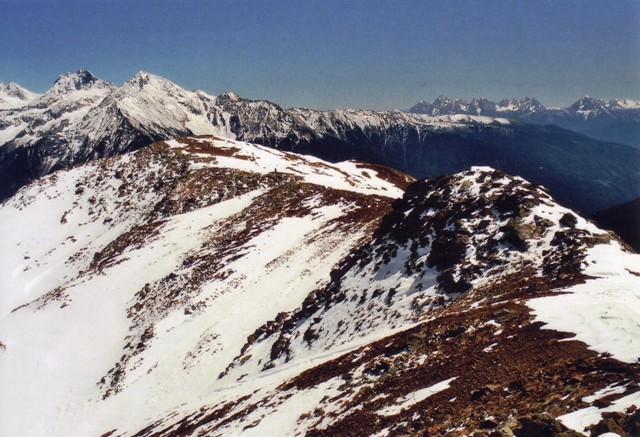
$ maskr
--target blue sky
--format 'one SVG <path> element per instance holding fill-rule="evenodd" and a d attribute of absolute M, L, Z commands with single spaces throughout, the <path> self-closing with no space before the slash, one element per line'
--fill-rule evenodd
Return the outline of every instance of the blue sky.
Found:
<path fill-rule="evenodd" d="M 214 95 L 230 89 L 247 98 L 265 98 L 287 106 L 326 108 L 358 107 L 379 109 L 405 108 L 422 99 L 431 99 L 441 95 L 466 98 L 481 96 L 491 98 L 535 96 L 548 105 L 566 105 L 586 94 L 600 98 L 625 97 L 640 99 L 640 2 L 623 0 L 435 1 L 312 1 L 298 1 L 85 0 L 0 0 L 0 81 L 15 81 L 39 93 L 47 89 L 59 74 L 86 67 L 103 79 L 119 85 L 141 69 L 161 75 L 188 89 L 200 88 Z"/>

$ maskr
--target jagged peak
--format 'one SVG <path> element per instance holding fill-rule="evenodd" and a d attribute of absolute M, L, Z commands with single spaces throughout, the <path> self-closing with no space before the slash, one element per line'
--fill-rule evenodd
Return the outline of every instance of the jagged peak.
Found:
<path fill-rule="evenodd" d="M 244 100 L 246 100 L 242 98 L 236 93 L 231 91 L 227 91 L 222 93 L 216 97 L 216 101 L 220 103 L 228 103 L 239 102 Z"/>
<path fill-rule="evenodd" d="M 456 111 L 475 114 L 482 110 L 496 111 L 501 112 L 505 111 L 510 112 L 516 111 L 523 112 L 536 112 L 554 108 L 546 106 L 536 98 L 528 96 L 521 98 L 504 98 L 497 101 L 484 97 L 474 97 L 470 101 L 441 95 L 431 101 L 423 99 L 410 108 L 408 112 L 424 113 L 434 115 L 452 114 Z M 631 109 L 640 109 L 640 101 L 626 98 L 617 98 L 607 101 L 586 95 L 563 109 L 571 111 L 582 111 L 599 108 L 624 110 Z"/>
<path fill-rule="evenodd" d="M 571 105 L 571 108 L 577 107 L 576 108 L 588 106 L 604 106 L 605 102 L 606 101 L 596 98 L 592 97 L 588 95 L 585 95 L 585 96 L 576 101 L 575 103 Z"/>
<path fill-rule="evenodd" d="M 103 88 L 111 86 L 108 83 L 100 79 L 87 69 L 79 69 L 75 72 L 70 72 L 64 75 L 60 75 L 55 81 L 53 87 L 48 91 L 58 94 L 72 91 L 87 90 L 93 88 Z"/>

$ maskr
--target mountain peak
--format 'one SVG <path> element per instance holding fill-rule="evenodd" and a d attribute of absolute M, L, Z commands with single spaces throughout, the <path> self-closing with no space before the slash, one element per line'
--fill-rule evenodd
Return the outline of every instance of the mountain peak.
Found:
<path fill-rule="evenodd" d="M 5 84 L 0 81 L 0 109 L 7 109 L 20 107 L 27 104 L 39 96 L 39 94 L 30 91 L 16 83 L 11 81 Z"/>
<path fill-rule="evenodd" d="M 126 90 L 139 89 L 139 90 L 152 88 L 173 89 L 178 89 L 182 90 L 182 88 L 169 80 L 163 77 L 144 71 L 140 71 L 123 84 L 122 88 Z"/>
<path fill-rule="evenodd" d="M 236 93 L 231 91 L 227 91 L 222 93 L 217 97 L 224 100 L 229 101 L 234 101 L 236 102 L 242 100 L 240 96 Z"/>
<path fill-rule="evenodd" d="M 16 83 L 12 81 L 5 84 L 0 81 L 0 91 L 7 95 L 12 97 L 16 97 L 23 100 L 29 100 L 38 95 L 30 91 Z"/>
<path fill-rule="evenodd" d="M 57 78 L 51 90 L 55 93 L 60 94 L 72 91 L 87 90 L 93 88 L 103 88 L 109 86 L 108 83 L 98 78 L 90 71 L 86 69 L 79 69 L 75 72 L 70 72 L 65 75 L 62 75 Z"/>
<path fill-rule="evenodd" d="M 599 106 L 604 106 L 605 103 L 604 100 L 599 99 L 586 95 L 577 101 L 570 107 L 583 108 L 591 108 Z"/>
<path fill-rule="evenodd" d="M 145 71 L 139 71 L 124 84 L 135 84 L 141 88 L 153 81 L 160 78 L 159 77 Z"/>

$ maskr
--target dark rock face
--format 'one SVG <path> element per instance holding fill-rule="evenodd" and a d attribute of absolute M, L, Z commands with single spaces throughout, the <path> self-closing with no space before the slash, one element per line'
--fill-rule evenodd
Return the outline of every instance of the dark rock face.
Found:
<path fill-rule="evenodd" d="M 614 433 L 620 436 L 636 436 L 640 435 L 640 409 L 633 406 L 623 413 L 619 412 L 608 412 L 602 414 L 602 421 L 588 428 L 592 436 L 598 436 L 607 433 Z"/>
<path fill-rule="evenodd" d="M 562 216 L 560 220 L 560 224 L 566 227 L 571 228 L 572 228 L 577 224 L 577 220 L 576 216 L 570 213 L 567 213 Z"/>
<path fill-rule="evenodd" d="M 461 171 L 471 166 L 488 166 L 519 175 L 532 182 L 546 186 L 561 203 L 579 211 L 588 214 L 619 199 L 630 200 L 636 191 L 640 196 L 640 178 L 634 170 L 640 165 L 640 151 L 628 147 L 600 142 L 554 126 L 537 126 L 524 124 L 498 125 L 469 124 L 442 130 L 410 124 L 399 120 L 397 125 L 386 127 L 371 126 L 363 129 L 356 125 L 336 132 L 331 130 L 317 132 L 314 138 L 300 141 L 286 137 L 277 141 L 276 148 L 318 156 L 329 161 L 355 159 L 378 163 L 396 168 L 417 178 L 430 178 Z M 251 141 L 272 146 L 271 135 L 267 137 L 249 137 Z M 567 172 L 567 162 L 573 162 L 571 170 Z"/>

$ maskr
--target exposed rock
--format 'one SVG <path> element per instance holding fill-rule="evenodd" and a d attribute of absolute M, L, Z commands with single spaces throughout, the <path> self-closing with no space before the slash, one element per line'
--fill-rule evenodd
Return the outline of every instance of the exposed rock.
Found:
<path fill-rule="evenodd" d="M 598 436 L 605 433 L 615 433 L 622 437 L 629 437 L 640 436 L 640 409 L 632 407 L 625 412 L 606 412 L 602 414 L 602 420 L 596 424 L 589 427 L 588 429 L 592 436 Z"/>
<path fill-rule="evenodd" d="M 555 419 L 549 416 L 541 415 L 532 415 L 534 416 L 520 418 L 517 424 L 512 430 L 514 437 L 538 437 L 542 436 L 555 437 L 581 437 L 580 433 L 571 430 Z"/>

